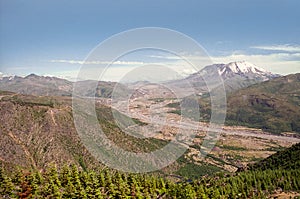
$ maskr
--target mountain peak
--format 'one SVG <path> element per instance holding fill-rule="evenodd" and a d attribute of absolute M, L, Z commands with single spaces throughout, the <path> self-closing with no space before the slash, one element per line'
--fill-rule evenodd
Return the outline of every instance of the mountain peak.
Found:
<path fill-rule="evenodd" d="M 30 74 L 25 77 L 26 78 L 38 78 L 39 76 L 33 73 Z"/>
<path fill-rule="evenodd" d="M 209 65 L 205 67 L 201 70 L 188 76 L 184 80 L 180 81 L 180 80 L 172 84 L 182 86 L 186 82 L 193 85 L 200 93 L 207 92 L 207 86 L 209 82 L 211 88 L 219 86 L 218 82 L 220 82 L 220 76 L 223 81 L 226 91 L 227 92 L 231 92 L 250 85 L 261 82 L 273 79 L 281 76 L 277 74 L 274 74 L 251 63 L 244 61 L 235 61 L 237 62 L 232 62 L 225 64 L 224 63 L 218 64 Z M 190 91 L 185 90 L 181 92 L 188 93 Z"/>
<path fill-rule="evenodd" d="M 220 74 L 223 74 L 227 69 L 234 73 L 238 74 L 253 73 L 260 73 L 258 74 L 265 73 L 269 73 L 264 69 L 260 68 L 253 64 L 245 61 L 239 61 L 235 62 L 231 62 L 227 64 L 223 65 L 224 66 L 220 68 Z"/>
<path fill-rule="evenodd" d="M 239 61 L 235 62 L 231 62 L 227 64 L 219 64 L 215 65 L 217 70 L 219 74 L 224 80 L 236 76 L 240 76 L 244 77 L 248 79 L 260 79 L 264 81 L 271 79 L 275 77 L 279 77 L 281 75 L 274 74 L 270 72 L 251 63 L 244 61 Z"/>

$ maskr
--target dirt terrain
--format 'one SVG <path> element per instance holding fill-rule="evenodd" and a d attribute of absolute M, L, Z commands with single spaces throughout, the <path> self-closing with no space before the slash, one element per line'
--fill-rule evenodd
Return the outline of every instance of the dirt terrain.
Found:
<path fill-rule="evenodd" d="M 133 131 L 138 134 L 145 137 L 154 137 L 166 140 L 170 140 L 174 139 L 176 134 L 183 131 L 185 136 L 176 139 L 180 139 L 181 143 L 189 147 L 186 155 L 189 160 L 195 163 L 199 162 L 199 164 L 204 161 L 229 171 L 234 171 L 241 167 L 243 167 L 247 164 L 267 157 L 277 151 L 281 150 L 294 144 L 300 142 L 300 139 L 292 136 L 284 136 L 271 134 L 262 130 L 237 126 L 222 126 L 217 132 L 213 132 L 217 138 L 215 145 L 209 153 L 204 159 L 198 155 L 202 147 L 203 139 L 210 139 L 206 136 L 209 129 L 209 123 L 195 122 L 188 118 L 182 118 L 181 115 L 172 113 L 173 108 L 166 105 L 168 104 L 180 101 L 174 93 L 160 85 L 150 85 L 137 88 L 128 100 L 118 101 L 113 99 L 107 103 L 114 108 L 130 117 L 138 119 L 143 122 L 143 125 L 137 124 L 126 126 L 123 130 L 129 133 Z M 188 138 L 194 134 L 195 138 Z"/>

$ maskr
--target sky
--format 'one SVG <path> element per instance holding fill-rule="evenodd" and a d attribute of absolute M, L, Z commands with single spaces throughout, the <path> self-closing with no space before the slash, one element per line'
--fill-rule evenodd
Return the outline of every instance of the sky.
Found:
<path fill-rule="evenodd" d="M 153 27 L 159 27 L 174 30 L 182 33 L 193 39 L 200 44 L 211 59 L 213 63 L 227 63 L 235 61 L 247 61 L 274 73 L 287 74 L 300 72 L 300 0 L 253 0 L 249 1 L 243 0 L 205 0 L 201 1 L 155 0 L 150 1 L 140 0 L 123 1 L 119 0 L 112 1 L 92 0 L 81 1 L 77 0 L 68 1 L 64 0 L 0 0 L 0 72 L 11 75 L 27 75 L 31 73 L 63 77 L 72 80 L 76 77 L 84 61 L 94 48 L 100 43 L 114 35 L 134 28 Z M 126 73 L 130 70 L 145 63 L 166 64 L 178 67 L 183 62 L 178 62 L 178 58 L 171 59 L 168 53 L 147 51 L 143 53 L 133 53 L 122 58 L 114 64 L 114 68 L 107 74 L 106 80 L 115 80 L 115 76 Z M 187 75 L 195 71 L 187 69 L 184 65 L 178 70 Z M 189 54 L 185 57 L 192 57 L 195 55 Z"/>

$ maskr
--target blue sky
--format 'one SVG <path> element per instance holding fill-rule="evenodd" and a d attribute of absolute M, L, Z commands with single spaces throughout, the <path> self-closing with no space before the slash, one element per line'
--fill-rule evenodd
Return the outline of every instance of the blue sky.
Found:
<path fill-rule="evenodd" d="M 112 35 L 134 28 L 147 27 L 162 27 L 179 31 L 193 38 L 205 48 L 215 63 L 245 60 L 253 63 L 272 72 L 284 74 L 300 72 L 300 0 L 254 0 L 250 1 L 234 0 L 224 1 L 220 0 L 200 1 L 155 0 L 151 1 L 138 0 L 126 1 L 104 1 L 100 0 L 84 1 L 74 0 L 70 1 L 64 0 L 0 0 L 0 71 L 7 74 L 25 75 L 31 73 L 36 73 L 42 75 L 53 75 L 67 77 L 74 77 L 78 71 L 81 62 L 95 46 Z M 142 61 L 133 59 L 129 61 Z"/>

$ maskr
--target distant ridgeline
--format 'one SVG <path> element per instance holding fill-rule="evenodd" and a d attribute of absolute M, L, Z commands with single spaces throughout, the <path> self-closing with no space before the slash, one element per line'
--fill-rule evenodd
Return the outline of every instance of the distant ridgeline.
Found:
<path fill-rule="evenodd" d="M 268 81 L 253 85 L 249 87 L 240 90 L 228 96 L 228 102 L 226 123 L 234 125 L 243 125 L 256 128 L 260 128 L 267 131 L 275 133 L 290 132 L 296 132 L 300 133 L 300 73 L 276 78 Z"/>
<path fill-rule="evenodd" d="M 227 92 L 227 104 L 226 125 L 232 125 L 246 126 L 261 129 L 273 133 L 278 134 L 286 132 L 293 132 L 300 133 L 300 73 L 294 74 L 276 78 L 233 91 L 234 92 Z M 200 114 L 200 120 L 206 122 L 210 121 L 211 109 L 211 105 L 209 93 L 203 93 L 201 98 L 197 97 L 199 102 Z M 174 109 L 170 111 L 170 113 L 181 114 L 180 103 L 171 103 L 166 106 Z M 194 96 L 188 96 L 183 99 L 184 104 L 188 105 L 188 101 Z"/>
<path fill-rule="evenodd" d="M 227 99 L 227 110 L 225 123 L 228 125 L 238 125 L 261 129 L 277 134 L 288 132 L 293 132 L 300 133 L 300 73 L 275 78 L 271 80 L 255 84 L 228 94 Z M 201 120 L 206 122 L 210 120 L 211 108 L 210 98 L 209 94 L 205 94 L 199 99 L 199 105 L 201 113 Z M 173 113 L 180 114 L 180 103 L 173 103 L 166 105 L 170 107 L 175 109 L 169 112 Z M 192 96 L 184 98 L 185 104 L 189 104 L 187 102 Z"/>

